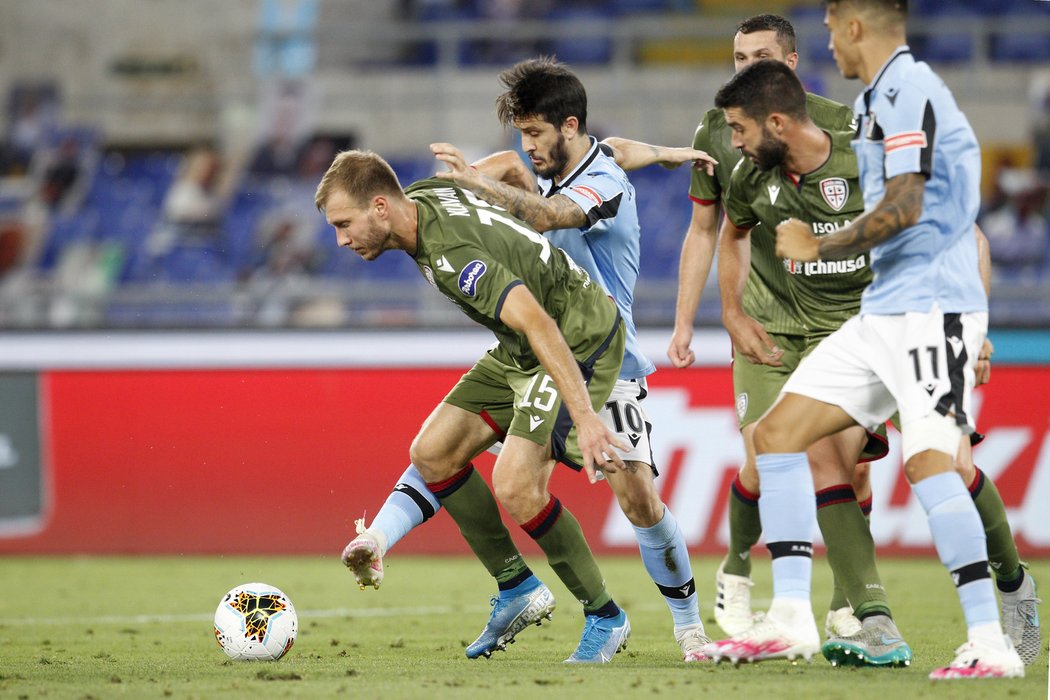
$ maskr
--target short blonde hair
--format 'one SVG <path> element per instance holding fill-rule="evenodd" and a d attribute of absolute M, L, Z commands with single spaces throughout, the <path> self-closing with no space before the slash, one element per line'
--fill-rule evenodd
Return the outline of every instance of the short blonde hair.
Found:
<path fill-rule="evenodd" d="M 395 196 L 403 192 L 396 175 L 388 163 L 376 153 L 363 150 L 351 150 L 338 153 L 319 183 L 315 195 L 315 206 L 322 212 L 328 199 L 335 190 L 343 190 L 357 203 L 362 203 L 377 195 Z"/>

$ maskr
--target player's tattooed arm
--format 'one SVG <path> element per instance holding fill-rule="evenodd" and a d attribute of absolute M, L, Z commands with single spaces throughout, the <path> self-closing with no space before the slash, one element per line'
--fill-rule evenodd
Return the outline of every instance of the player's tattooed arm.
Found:
<path fill-rule="evenodd" d="M 540 232 L 563 228 L 579 228 L 587 224 L 586 213 L 575 203 L 563 194 L 547 198 L 527 186 L 530 180 L 518 172 L 525 169 L 516 153 L 499 153 L 485 158 L 469 166 L 459 149 L 449 143 L 434 143 L 430 147 L 436 158 L 447 166 L 449 170 L 436 173 L 437 177 L 450 180 L 472 192 L 480 198 L 492 204 L 502 207 Z M 510 157 L 517 162 L 519 168 L 511 163 Z M 535 188 L 535 181 L 531 180 L 531 187 Z"/>
<path fill-rule="evenodd" d="M 587 217 L 583 210 L 568 197 L 560 194 L 549 197 L 544 197 L 537 193 L 522 190 L 482 175 L 463 184 L 483 200 L 504 208 L 539 232 L 544 232 L 556 229 L 584 227 L 587 223 Z"/>
<path fill-rule="evenodd" d="M 826 260 L 842 259 L 867 251 L 916 223 L 921 215 L 926 178 L 921 173 L 907 173 L 888 179 L 884 197 L 874 210 L 858 218 L 852 225 L 837 232 L 819 239 L 819 258 Z"/>

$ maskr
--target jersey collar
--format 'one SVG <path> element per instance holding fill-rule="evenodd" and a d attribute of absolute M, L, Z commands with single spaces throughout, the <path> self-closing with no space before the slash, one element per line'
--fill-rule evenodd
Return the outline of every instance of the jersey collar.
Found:
<path fill-rule="evenodd" d="M 578 177 L 580 173 L 584 172 L 596 158 L 600 151 L 599 145 L 595 136 L 588 135 L 591 145 L 585 155 L 571 172 L 561 182 L 556 184 L 553 179 L 549 180 L 550 186 L 544 195 L 549 197 L 556 193 L 560 190 L 569 187 L 574 180 Z"/>
<path fill-rule="evenodd" d="M 869 86 L 864 93 L 865 107 L 869 110 L 871 98 L 880 81 L 897 59 L 905 55 L 911 58 L 911 52 L 909 46 L 905 44 L 898 47 L 882 66 Z"/>

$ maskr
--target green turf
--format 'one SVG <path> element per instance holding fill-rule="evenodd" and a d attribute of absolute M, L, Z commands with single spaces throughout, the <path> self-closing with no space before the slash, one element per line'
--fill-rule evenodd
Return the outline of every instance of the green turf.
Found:
<path fill-rule="evenodd" d="M 682 664 L 672 637 L 669 614 L 637 557 L 604 558 L 601 562 L 612 592 L 630 614 L 633 631 L 629 649 L 603 668 L 565 667 L 561 662 L 574 649 L 582 624 L 580 608 L 547 568 L 532 557 L 534 568 L 551 586 L 560 603 L 552 624 L 523 631 L 508 652 L 470 662 L 462 652 L 487 620 L 488 598 L 495 588 L 473 559 L 393 557 L 387 561 L 387 579 L 381 590 L 359 591 L 336 558 L 282 557 L 270 560 L 231 557 L 111 558 L 0 558 L 0 698 L 279 697 L 432 698 L 528 698 L 540 696 L 584 698 L 644 697 L 771 698 L 1019 698 L 1047 698 L 1047 644 L 1024 680 L 931 682 L 925 677 L 932 668 L 947 663 L 965 634 L 961 613 L 948 576 L 934 559 L 882 560 L 880 566 L 900 628 L 915 650 L 916 662 L 906 670 L 835 669 L 818 657 L 810 665 L 773 662 L 751 666 Z M 278 586 L 291 597 L 299 612 L 300 636 L 288 656 L 277 663 L 228 662 L 214 642 L 210 619 L 221 595 L 235 584 L 259 580 Z M 694 560 L 706 625 L 717 636 L 711 613 L 715 560 Z M 814 600 L 821 622 L 829 597 L 829 576 L 823 560 L 815 565 Z M 756 562 L 754 596 L 764 607 L 770 594 L 768 561 Z M 1033 574 L 1050 592 L 1050 560 L 1033 563 Z"/>

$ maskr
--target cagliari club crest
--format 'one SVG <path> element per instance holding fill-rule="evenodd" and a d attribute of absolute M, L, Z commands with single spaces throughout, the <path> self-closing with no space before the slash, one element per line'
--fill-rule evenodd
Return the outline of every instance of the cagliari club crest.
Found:
<path fill-rule="evenodd" d="M 844 178 L 834 177 L 821 180 L 819 184 L 819 188 L 822 196 L 829 206 L 835 210 L 840 211 L 848 199 L 849 195 L 849 187 L 847 182 Z"/>

